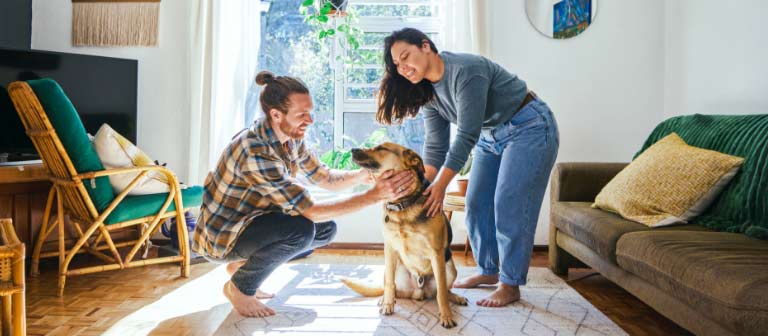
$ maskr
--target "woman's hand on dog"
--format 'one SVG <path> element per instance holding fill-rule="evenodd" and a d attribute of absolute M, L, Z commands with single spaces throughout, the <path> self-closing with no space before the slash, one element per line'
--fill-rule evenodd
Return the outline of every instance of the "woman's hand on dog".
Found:
<path fill-rule="evenodd" d="M 439 179 L 432 184 L 424 191 L 423 195 L 428 196 L 428 197 L 424 205 L 424 209 L 427 209 L 427 217 L 433 217 L 438 214 L 442 211 L 443 203 L 445 197 L 447 186 L 441 183 Z"/>
<path fill-rule="evenodd" d="M 400 198 L 411 192 L 409 186 L 414 182 L 415 174 L 409 170 L 405 170 L 395 174 L 391 169 L 381 174 L 369 192 L 378 200 L 392 200 Z"/>

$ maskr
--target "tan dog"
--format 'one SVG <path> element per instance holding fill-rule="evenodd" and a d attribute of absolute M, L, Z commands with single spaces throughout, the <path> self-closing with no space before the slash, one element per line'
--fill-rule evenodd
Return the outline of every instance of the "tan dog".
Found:
<path fill-rule="evenodd" d="M 340 280 L 354 291 L 364 296 L 383 296 L 380 302 L 380 312 L 387 316 L 394 312 L 395 297 L 408 299 L 421 300 L 436 297 L 440 312 L 440 322 L 444 328 L 456 327 L 448 301 L 461 305 L 467 305 L 466 299 L 449 291 L 455 279 L 457 271 L 451 256 L 450 245 L 452 234 L 449 223 L 444 214 L 429 218 L 426 214 L 427 209 L 422 209 L 427 198 L 421 194 L 429 184 L 424 177 L 424 168 L 422 159 L 413 151 L 393 143 L 385 143 L 370 149 L 352 149 L 353 160 L 362 167 L 369 170 L 375 177 L 388 170 L 400 171 L 405 170 L 412 170 L 420 177 L 408 188 L 409 192 L 406 196 L 385 204 L 385 211 L 383 233 L 385 244 L 385 270 L 383 287 L 371 287 L 346 279 Z"/>

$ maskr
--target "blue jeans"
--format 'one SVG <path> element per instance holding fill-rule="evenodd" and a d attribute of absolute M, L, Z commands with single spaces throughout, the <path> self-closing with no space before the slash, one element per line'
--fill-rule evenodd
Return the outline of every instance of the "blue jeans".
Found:
<path fill-rule="evenodd" d="M 248 261 L 233 274 L 231 281 L 243 294 L 254 295 L 266 278 L 278 267 L 300 253 L 330 243 L 336 234 L 336 223 L 332 221 L 316 223 L 302 216 L 291 216 L 280 213 L 270 213 L 255 218 L 245 227 L 237 239 L 233 248 L 223 259 L 208 259 L 214 262 L 231 262 L 243 260 Z"/>
<path fill-rule="evenodd" d="M 498 275 L 502 283 L 513 286 L 526 284 L 538 217 L 551 170 L 555 162 L 559 145 L 559 131 L 555 120 L 548 106 L 537 98 L 530 102 L 514 115 L 512 119 L 492 129 L 484 129 L 476 146 L 470 175 L 466 200 L 467 227 L 474 257 L 481 275 Z"/>

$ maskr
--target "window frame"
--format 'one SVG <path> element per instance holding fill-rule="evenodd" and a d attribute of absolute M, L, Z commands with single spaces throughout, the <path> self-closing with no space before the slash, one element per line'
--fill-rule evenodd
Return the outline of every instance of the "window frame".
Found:
<path fill-rule="evenodd" d="M 331 62 L 334 74 L 334 125 L 333 144 L 335 148 L 344 148 L 344 117 L 346 113 L 366 113 L 375 114 L 377 108 L 375 99 L 351 99 L 347 97 L 348 88 L 378 88 L 380 83 L 370 84 L 347 83 L 347 69 L 380 69 L 384 64 L 347 65 L 344 61 L 348 49 L 339 43 L 333 43 L 331 54 Z M 429 17 L 389 17 L 385 16 L 373 17 L 369 16 L 359 17 L 357 26 L 365 33 L 390 33 L 395 30 L 407 27 L 416 28 L 429 35 L 434 34 L 438 35 L 433 42 L 438 46 L 443 44 L 444 34 L 444 16 L 445 0 L 426 0 L 414 1 L 392 0 L 348 0 L 360 4 L 397 5 L 427 5 L 436 7 L 437 15 Z M 376 50 L 370 45 L 361 45 L 358 50 L 363 49 Z M 342 20 L 336 20 L 336 25 L 340 25 Z"/>

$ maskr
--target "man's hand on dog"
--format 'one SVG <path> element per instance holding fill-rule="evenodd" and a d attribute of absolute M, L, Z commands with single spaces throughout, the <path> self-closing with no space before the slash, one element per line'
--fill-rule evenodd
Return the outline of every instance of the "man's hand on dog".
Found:
<path fill-rule="evenodd" d="M 407 170 L 396 173 L 390 169 L 381 174 L 372 188 L 369 192 L 375 197 L 380 200 L 391 200 L 398 199 L 405 196 L 410 192 L 408 187 L 415 181 L 415 175 L 413 171 Z"/>
<path fill-rule="evenodd" d="M 374 176 L 369 170 L 365 169 L 360 169 L 357 173 L 357 178 L 360 182 L 360 183 L 368 185 L 373 185 L 377 182 Z"/>

